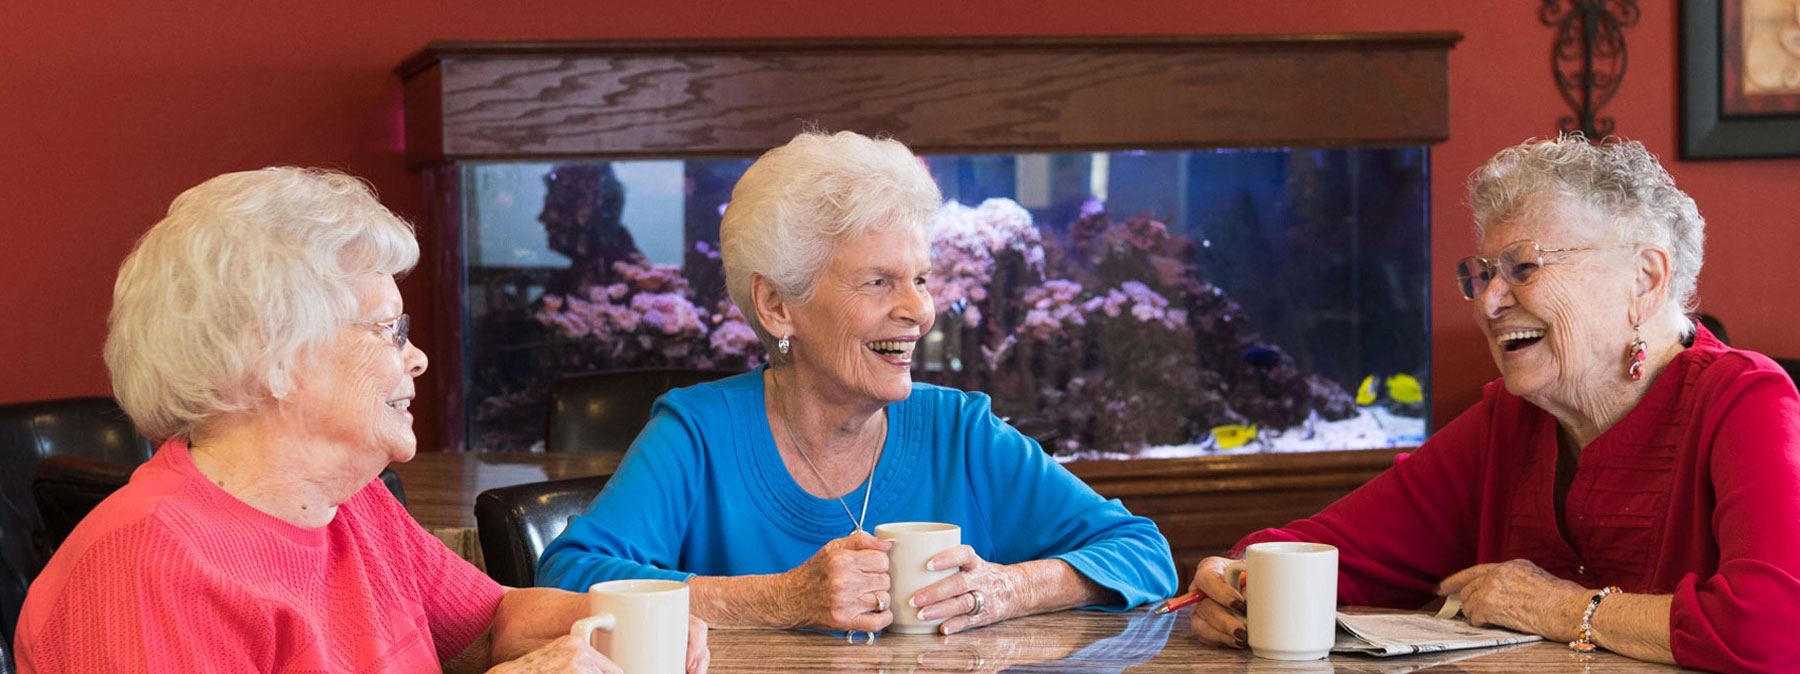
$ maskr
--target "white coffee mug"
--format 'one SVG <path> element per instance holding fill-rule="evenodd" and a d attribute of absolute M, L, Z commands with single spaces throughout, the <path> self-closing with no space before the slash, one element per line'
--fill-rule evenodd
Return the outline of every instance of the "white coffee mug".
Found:
<path fill-rule="evenodd" d="M 1270 542 L 1249 545 L 1246 559 L 1231 562 L 1225 569 L 1226 580 L 1244 595 L 1247 606 L 1248 643 L 1257 657 L 1281 660 L 1313 660 L 1328 656 L 1335 640 L 1336 620 L 1338 550 L 1331 545 L 1303 542 Z"/>
<path fill-rule="evenodd" d="M 891 602 L 894 619 L 888 630 L 901 633 L 918 634 L 935 634 L 938 625 L 946 619 L 922 620 L 910 602 L 914 593 L 957 572 L 955 567 L 933 571 L 927 570 L 926 563 L 932 556 L 960 544 L 960 527 L 950 524 L 927 522 L 885 523 L 876 527 L 874 533 L 877 538 L 892 541 L 893 545 L 888 552 Z"/>
<path fill-rule="evenodd" d="M 589 588 L 590 617 L 579 619 L 572 625 L 571 634 L 586 639 L 628 674 L 682 674 L 685 670 L 689 617 L 689 591 L 686 583 L 670 580 L 619 580 L 594 584 Z"/>

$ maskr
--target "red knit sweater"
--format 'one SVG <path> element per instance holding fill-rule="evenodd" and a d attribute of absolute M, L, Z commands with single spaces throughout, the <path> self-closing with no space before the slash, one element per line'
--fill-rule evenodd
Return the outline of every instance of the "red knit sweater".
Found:
<path fill-rule="evenodd" d="M 250 507 L 212 484 L 193 466 L 184 441 L 171 441 L 134 474 L 128 485 L 104 501 L 73 532 L 29 590 L 16 635 L 16 652 L 21 673 L 132 672 L 440 672 L 439 661 L 459 653 L 489 626 L 503 589 L 420 528 L 379 481 L 373 481 L 340 507 L 331 523 L 317 530 L 298 527 Z"/>

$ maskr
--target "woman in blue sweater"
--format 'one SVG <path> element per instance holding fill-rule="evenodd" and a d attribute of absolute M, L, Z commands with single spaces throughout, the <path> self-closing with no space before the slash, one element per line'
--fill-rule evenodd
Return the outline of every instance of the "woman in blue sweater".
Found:
<path fill-rule="evenodd" d="M 720 228 L 728 290 L 772 355 L 770 366 L 714 383 L 671 392 L 659 401 L 649 422 L 594 505 L 545 550 L 538 581 L 571 590 L 618 578 L 684 578 L 690 585 L 692 612 L 715 626 L 795 627 L 873 632 L 891 624 L 893 602 L 910 602 L 947 634 L 1015 617 L 1079 607 L 1122 610 L 1171 594 L 1177 585 L 1168 545 L 1153 523 L 1102 497 L 1052 460 L 1037 444 L 991 414 L 987 396 L 912 382 L 912 348 L 931 327 L 936 313 L 925 283 L 931 265 L 926 222 L 942 200 L 927 170 L 903 144 L 847 133 L 806 133 L 761 156 L 737 184 Z M 960 525 L 964 544 L 933 557 L 933 568 L 961 571 L 909 597 L 890 597 L 885 542 L 869 534 L 878 523 L 934 520 Z"/>

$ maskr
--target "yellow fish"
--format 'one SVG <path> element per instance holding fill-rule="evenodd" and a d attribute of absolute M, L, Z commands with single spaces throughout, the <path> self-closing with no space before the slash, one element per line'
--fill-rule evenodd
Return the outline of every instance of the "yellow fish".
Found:
<path fill-rule="evenodd" d="M 1255 439 L 1258 431 L 1257 426 L 1253 425 L 1248 426 L 1238 425 L 1225 425 L 1212 428 L 1211 433 L 1220 448 L 1225 449 L 1240 447 Z"/>
<path fill-rule="evenodd" d="M 1387 391 L 1390 397 L 1397 402 L 1409 404 L 1421 402 L 1423 398 L 1421 383 L 1415 378 L 1406 374 L 1397 374 L 1386 378 Z"/>
<path fill-rule="evenodd" d="M 1364 378 L 1358 389 L 1355 399 L 1356 404 L 1363 406 L 1371 405 L 1376 399 L 1375 384 L 1375 378 L 1373 374 Z"/>

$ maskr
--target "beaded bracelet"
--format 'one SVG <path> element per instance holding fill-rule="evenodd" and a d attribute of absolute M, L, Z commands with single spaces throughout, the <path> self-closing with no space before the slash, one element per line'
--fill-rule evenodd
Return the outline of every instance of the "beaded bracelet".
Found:
<path fill-rule="evenodd" d="M 1608 586 L 1594 594 L 1584 611 L 1576 638 L 1568 644 L 1572 650 L 1582 653 L 1589 653 L 1598 648 L 1592 639 L 1592 632 L 1591 621 L 1594 614 L 1601 601 L 1609 595 L 1623 592 L 1618 586 Z"/>

